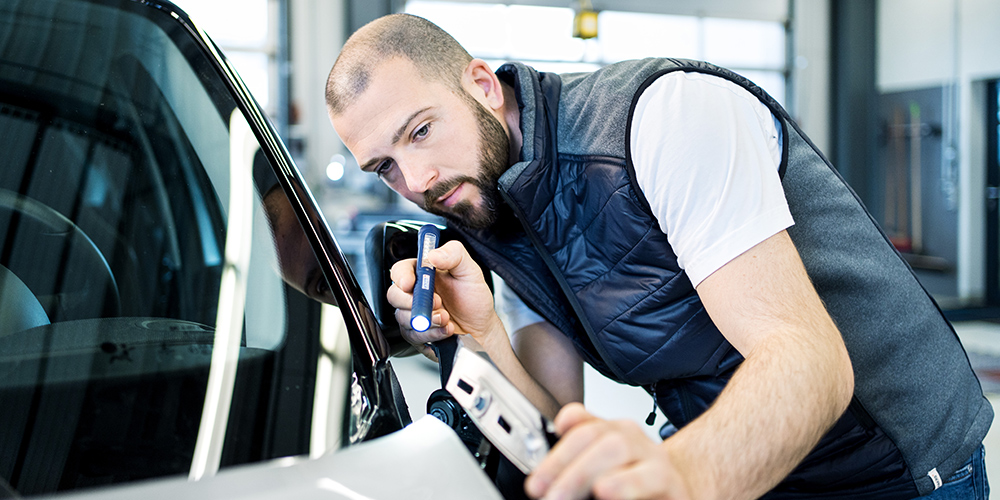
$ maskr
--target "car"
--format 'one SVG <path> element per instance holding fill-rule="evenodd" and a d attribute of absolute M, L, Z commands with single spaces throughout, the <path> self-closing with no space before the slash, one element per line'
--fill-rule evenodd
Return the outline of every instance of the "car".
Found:
<path fill-rule="evenodd" d="M 7 0 L 0 3 L 0 313 L 0 497 L 82 498 L 501 498 L 483 454 L 477 455 L 452 427 L 430 416 L 412 423 L 389 357 L 400 350 L 400 339 L 372 309 L 307 186 L 271 124 L 218 47 L 181 10 L 166 0 Z M 284 206 L 292 224 L 281 224 L 273 207 Z"/>

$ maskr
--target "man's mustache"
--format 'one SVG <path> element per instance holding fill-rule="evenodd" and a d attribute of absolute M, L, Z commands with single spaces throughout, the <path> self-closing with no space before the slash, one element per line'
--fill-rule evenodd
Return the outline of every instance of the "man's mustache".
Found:
<path fill-rule="evenodd" d="M 424 207 L 431 207 L 435 206 L 440 198 L 462 183 L 476 184 L 476 180 L 468 176 L 460 176 L 460 177 L 440 182 L 424 192 Z"/>

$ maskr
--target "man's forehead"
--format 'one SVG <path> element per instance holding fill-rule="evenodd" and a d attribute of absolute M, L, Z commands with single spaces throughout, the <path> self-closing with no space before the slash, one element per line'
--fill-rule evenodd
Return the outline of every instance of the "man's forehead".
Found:
<path fill-rule="evenodd" d="M 392 57 L 379 62 L 370 68 L 365 74 L 366 81 L 361 91 L 357 93 L 340 115 L 349 115 L 353 109 L 381 103 L 396 96 L 420 93 L 429 82 L 423 78 L 412 61 L 402 57 Z"/>
<path fill-rule="evenodd" d="M 391 144 L 402 126 L 420 111 L 436 107 L 450 91 L 442 84 L 422 78 L 410 61 L 400 58 L 393 58 L 378 65 L 372 72 L 368 86 L 342 113 L 330 116 L 334 127 L 344 142 L 361 163 L 368 159 L 360 157 L 368 154 L 367 150 Z"/>

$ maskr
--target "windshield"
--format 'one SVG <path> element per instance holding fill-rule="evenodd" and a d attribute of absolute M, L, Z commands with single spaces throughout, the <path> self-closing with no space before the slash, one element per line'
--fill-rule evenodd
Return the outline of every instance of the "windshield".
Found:
<path fill-rule="evenodd" d="M 168 475 L 201 476 L 217 467 L 310 452 L 310 440 L 333 440 L 315 429 L 313 401 L 316 372 L 324 366 L 320 306 L 285 287 L 261 195 L 278 182 L 250 129 L 204 50 L 170 11 L 131 1 L 11 0 L 0 3 L 0 291 L 0 479 L 23 496 Z M 204 413 L 205 407 L 222 408 L 221 415 Z"/>

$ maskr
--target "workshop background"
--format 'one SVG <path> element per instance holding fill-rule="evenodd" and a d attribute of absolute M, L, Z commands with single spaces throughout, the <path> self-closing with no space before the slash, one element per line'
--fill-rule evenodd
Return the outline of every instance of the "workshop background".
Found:
<path fill-rule="evenodd" d="M 619 60 L 651 56 L 667 56 L 708 60 L 746 75 L 781 102 L 853 187 L 954 323 L 995 409 L 1000 401 L 1000 231 L 997 206 L 1000 171 L 998 102 L 1000 98 L 1000 3 L 995 0 L 701 0 L 620 0 L 616 1 L 524 0 L 497 3 L 475 0 L 176 0 L 220 45 L 270 115 L 311 186 L 362 284 L 368 285 L 363 246 L 369 227 L 386 219 L 428 218 L 372 176 L 363 174 L 328 122 L 323 99 L 323 83 L 347 35 L 377 16 L 406 11 L 429 18 L 454 35 L 471 53 L 497 67 L 505 60 L 521 60 L 545 71 L 587 71 Z M 587 406 L 604 417 L 644 419 L 652 405 L 644 392 L 619 387 L 588 371 Z M 408 400 L 420 403 L 437 385 L 436 367 L 420 357 L 410 357 L 395 363 Z M 991 455 L 1000 452 L 1000 438 L 993 432 L 987 439 L 989 475 L 1000 479 L 1000 462 Z M 415 417 L 422 413 L 422 404 L 410 405 Z M 653 436 L 663 419 L 661 415 L 649 432 Z"/>

